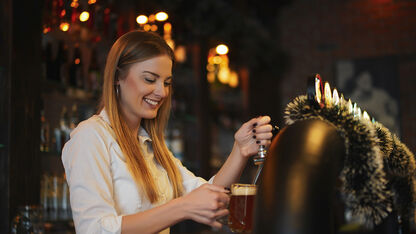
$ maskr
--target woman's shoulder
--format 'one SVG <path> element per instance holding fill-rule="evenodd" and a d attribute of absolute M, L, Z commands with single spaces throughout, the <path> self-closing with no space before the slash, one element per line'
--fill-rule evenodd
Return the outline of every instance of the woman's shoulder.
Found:
<path fill-rule="evenodd" d="M 97 136 L 102 136 L 100 137 L 108 136 L 112 136 L 112 130 L 108 123 L 100 116 L 98 115 L 94 115 L 89 118 L 79 123 L 77 127 L 72 131 L 70 135 L 72 139 L 73 138 L 79 136 L 90 136 L 88 137 Z"/>

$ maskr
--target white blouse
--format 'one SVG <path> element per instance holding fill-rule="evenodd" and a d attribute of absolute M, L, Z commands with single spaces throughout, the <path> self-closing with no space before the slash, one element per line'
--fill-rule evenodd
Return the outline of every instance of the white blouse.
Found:
<path fill-rule="evenodd" d="M 147 165 L 160 192 L 160 201 L 156 204 L 151 204 L 147 199 L 142 188 L 138 188 L 127 166 L 125 158 L 120 147 L 116 141 L 115 134 L 110 125 L 106 112 L 103 110 L 99 115 L 95 115 L 79 124 L 71 134 L 70 140 L 65 144 L 62 154 L 62 159 L 70 192 L 70 199 L 74 223 L 77 233 L 121 233 L 122 216 L 137 213 L 165 203 L 173 198 L 173 191 L 166 170 L 155 160 L 149 136 L 142 127 L 139 131 L 139 139 Z M 207 182 L 203 179 L 196 176 L 182 165 L 180 161 L 171 155 L 180 171 L 185 194 Z M 162 233 L 169 233 L 169 228 L 161 232 Z"/>

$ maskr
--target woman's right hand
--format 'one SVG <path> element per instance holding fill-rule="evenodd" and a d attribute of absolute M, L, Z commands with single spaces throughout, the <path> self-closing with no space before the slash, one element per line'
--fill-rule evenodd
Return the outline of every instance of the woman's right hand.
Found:
<path fill-rule="evenodd" d="M 221 228 L 222 224 L 216 220 L 221 217 L 227 215 L 229 212 L 227 208 L 230 199 L 228 195 L 229 191 L 220 186 L 215 185 L 211 184 L 205 184 L 203 185 L 184 196 L 179 198 L 182 202 L 182 207 L 185 213 L 185 218 L 217 228 Z"/>

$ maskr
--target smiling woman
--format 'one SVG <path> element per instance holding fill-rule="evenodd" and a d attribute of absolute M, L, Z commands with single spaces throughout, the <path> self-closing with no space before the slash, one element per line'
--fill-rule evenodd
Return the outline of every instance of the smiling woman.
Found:
<path fill-rule="evenodd" d="M 272 135 L 269 116 L 254 118 L 247 122 L 237 131 L 232 151 L 223 166 L 213 178 L 208 182 L 189 171 L 172 154 L 166 146 L 164 139 L 164 131 L 169 117 L 172 92 L 172 70 L 174 59 L 172 50 L 161 37 L 153 33 L 141 31 L 132 31 L 119 38 L 109 52 L 105 69 L 101 109 L 98 114 L 83 122 L 72 132 L 71 138 L 64 147 L 62 158 L 66 173 L 71 196 L 71 205 L 75 226 L 77 233 L 169 233 L 169 226 L 186 219 L 189 219 L 218 228 L 222 226 L 216 219 L 228 214 L 227 205 L 229 200 L 228 191 L 223 187 L 228 187 L 239 179 L 249 157 L 257 153 L 259 144 L 269 146 Z"/>
<path fill-rule="evenodd" d="M 122 113 L 125 117 L 128 124 L 131 129 L 137 129 L 136 132 L 138 131 L 138 127 L 142 118 L 147 119 L 152 119 L 156 117 L 159 108 L 170 94 L 170 88 L 172 76 L 172 59 L 165 55 L 161 55 L 132 65 L 129 72 L 125 78 L 119 78 L 116 84 L 120 86 L 119 95 Z"/>

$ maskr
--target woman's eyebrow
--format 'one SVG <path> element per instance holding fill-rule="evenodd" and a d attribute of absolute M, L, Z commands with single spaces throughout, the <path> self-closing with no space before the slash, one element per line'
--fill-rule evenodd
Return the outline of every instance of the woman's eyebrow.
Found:
<path fill-rule="evenodd" d="M 148 73 L 154 76 L 159 77 L 160 77 L 160 75 L 156 73 L 149 71 L 143 71 L 143 73 Z"/>

